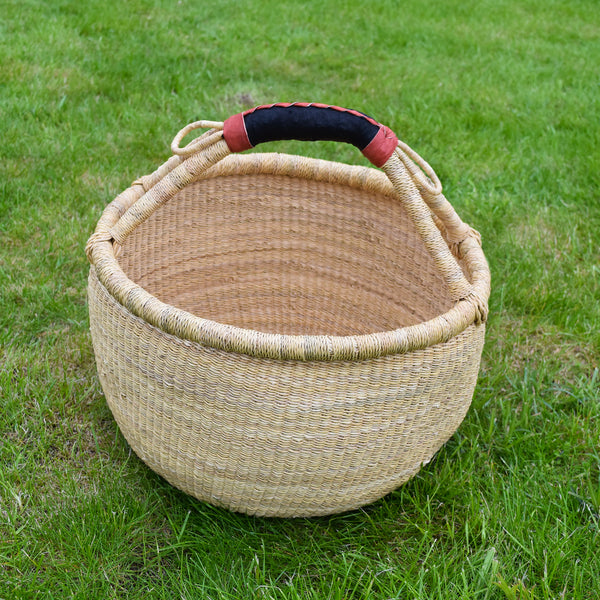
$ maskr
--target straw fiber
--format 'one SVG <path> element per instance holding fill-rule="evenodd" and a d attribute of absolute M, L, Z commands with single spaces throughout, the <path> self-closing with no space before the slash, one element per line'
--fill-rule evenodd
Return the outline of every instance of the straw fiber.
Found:
<path fill-rule="evenodd" d="M 217 127 L 189 145 L 154 173 L 137 181 L 107 207 L 88 245 L 90 322 L 99 375 L 111 411 L 132 448 L 149 466 L 175 486 L 204 501 L 254 515 L 283 516 L 324 515 L 353 509 L 378 499 L 412 477 L 454 432 L 468 411 L 477 377 L 484 336 L 490 273 L 476 233 L 456 216 L 428 165 L 401 143 L 382 171 L 281 154 L 230 155 Z"/>

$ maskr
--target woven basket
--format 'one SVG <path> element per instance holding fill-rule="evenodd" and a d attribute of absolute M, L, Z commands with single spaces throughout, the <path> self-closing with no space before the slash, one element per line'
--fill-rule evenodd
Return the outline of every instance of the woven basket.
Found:
<path fill-rule="evenodd" d="M 204 501 L 254 515 L 309 516 L 343 512 L 375 501 L 413 476 L 453 434 L 468 410 L 476 381 L 484 337 L 490 277 L 478 234 L 462 222 L 441 192 L 439 181 L 429 166 L 386 128 L 361 113 L 324 105 L 282 104 L 256 108 L 219 123 L 197 121 L 179 132 L 172 146 L 175 155 L 151 175 L 139 179 L 106 208 L 88 244 L 90 325 L 100 380 L 113 415 L 132 448 L 149 466 L 175 486 Z M 337 139 L 357 145 L 380 170 L 282 154 L 233 154 L 265 140 L 288 139 Z M 178 147 L 183 136 L 199 126 L 211 129 L 183 148 Z"/>

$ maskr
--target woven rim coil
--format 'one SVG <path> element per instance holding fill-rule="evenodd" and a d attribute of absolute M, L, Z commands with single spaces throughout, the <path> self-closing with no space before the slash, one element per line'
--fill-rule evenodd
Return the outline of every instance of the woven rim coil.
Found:
<path fill-rule="evenodd" d="M 175 486 L 201 500 L 247 514 L 286 517 L 324 515 L 350 510 L 377 500 L 412 477 L 453 434 L 468 410 L 476 383 L 485 330 L 491 278 L 478 233 L 462 222 L 442 192 L 441 184 L 430 166 L 392 133 L 361 113 L 319 105 L 279 105 L 277 113 L 255 109 L 224 122 L 196 121 L 179 132 L 172 145 L 174 155 L 153 173 L 137 180 L 107 206 L 85 250 L 91 263 L 88 291 L 91 333 L 100 380 L 112 413 L 132 448 L 149 466 Z M 280 118 L 303 116 L 318 114 L 318 132 L 302 123 L 284 139 L 339 139 L 328 134 L 350 123 L 354 142 L 381 170 L 276 153 L 231 154 L 256 144 L 253 131 L 281 132 Z M 210 129 L 183 148 L 178 146 L 185 135 L 198 128 Z M 322 126 L 321 113 L 333 120 Z"/>

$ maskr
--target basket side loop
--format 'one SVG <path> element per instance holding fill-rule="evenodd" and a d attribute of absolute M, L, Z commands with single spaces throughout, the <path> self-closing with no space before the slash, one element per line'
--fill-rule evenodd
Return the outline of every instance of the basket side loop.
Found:
<path fill-rule="evenodd" d="M 433 219 L 429 208 L 423 198 L 414 178 L 412 170 L 406 166 L 405 161 L 395 152 L 383 167 L 383 169 L 396 191 L 398 199 L 402 202 L 432 258 L 437 269 L 447 285 L 452 298 L 456 302 L 472 297 L 474 292 L 473 286 L 467 279 Z"/>
<path fill-rule="evenodd" d="M 467 239 L 473 237 L 481 244 L 481 237 L 479 233 L 461 220 L 451 204 L 447 200 L 442 192 L 442 185 L 437 175 L 431 166 L 417 153 L 404 142 L 399 141 L 395 154 L 407 169 L 422 197 L 436 217 L 440 220 L 443 226 L 445 237 L 453 254 L 460 257 L 461 253 L 460 245 Z"/>
<path fill-rule="evenodd" d="M 433 197 L 442 193 L 442 184 L 434 170 L 420 155 L 404 142 L 399 140 L 396 148 L 395 153 L 407 169 L 411 175 L 420 192 Z"/>
<path fill-rule="evenodd" d="M 214 143 L 223 136 L 217 132 L 222 132 L 224 126 L 223 122 L 200 120 L 187 125 L 178 132 L 171 143 L 171 151 L 176 155 L 186 157 L 207 147 Z M 180 147 L 181 140 L 192 131 L 197 129 L 210 129 L 208 131 L 193 140 L 183 147 Z M 214 135 L 216 133 L 219 135 Z"/>

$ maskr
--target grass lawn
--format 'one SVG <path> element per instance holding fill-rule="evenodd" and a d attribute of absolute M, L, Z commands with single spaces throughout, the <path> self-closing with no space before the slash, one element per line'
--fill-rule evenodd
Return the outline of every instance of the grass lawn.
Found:
<path fill-rule="evenodd" d="M 596 0 L 377 1 L 329 0 L 324 2 L 149 0 L 0 0 L 0 598 L 320 599 L 600 599 L 600 169 L 600 13 Z M 480 377 L 471 409 L 455 436 L 413 480 L 382 500 L 357 512 L 326 518 L 286 520 L 251 518 L 208 506 L 178 492 L 148 469 L 128 448 L 107 407 L 96 374 L 87 320 L 85 243 L 105 205 L 122 189 L 166 160 L 173 135 L 186 123 L 201 118 L 219 120 L 255 104 L 295 100 L 323 102 L 356 108 L 385 123 L 432 164 L 461 217 L 481 232 L 493 277 L 490 318 Z M 261 147 L 365 165 L 356 148 L 339 144 L 286 142 Z"/>

